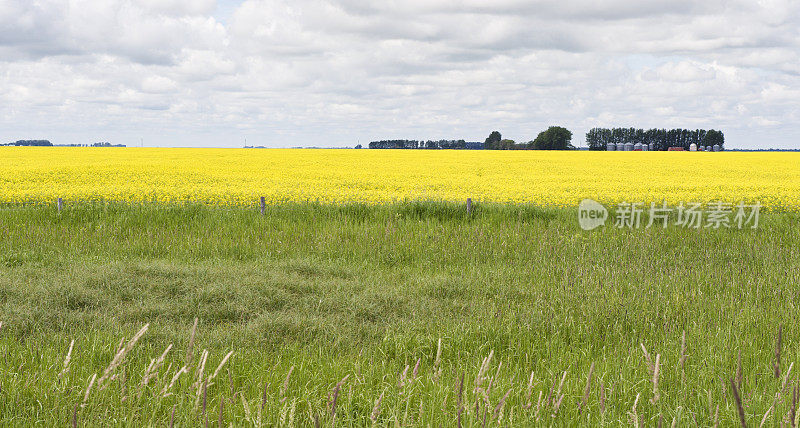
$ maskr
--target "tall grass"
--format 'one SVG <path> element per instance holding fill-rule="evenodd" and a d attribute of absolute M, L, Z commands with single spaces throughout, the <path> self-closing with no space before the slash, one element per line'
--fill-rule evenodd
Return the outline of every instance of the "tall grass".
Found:
<path fill-rule="evenodd" d="M 797 214 L 766 214 L 758 230 L 579 230 L 574 211 L 521 206 L 478 206 L 469 217 L 461 205 L 421 204 L 324 206 L 309 204 L 270 206 L 263 217 L 257 209 L 178 206 L 72 205 L 59 214 L 49 207 L 10 207 L 0 211 L 0 421 L 6 426 L 53 425 L 204 425 L 299 426 L 400 425 L 404 426 L 575 425 L 719 425 L 775 426 L 796 421 L 797 330 L 800 239 Z"/>

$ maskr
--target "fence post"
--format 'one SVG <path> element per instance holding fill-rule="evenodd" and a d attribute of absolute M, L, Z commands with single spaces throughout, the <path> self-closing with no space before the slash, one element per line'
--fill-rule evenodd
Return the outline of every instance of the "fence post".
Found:
<path fill-rule="evenodd" d="M 58 212 L 61 212 L 63 206 L 63 202 L 61 197 L 57 198 L 57 204 Z"/>
<path fill-rule="evenodd" d="M 260 207 L 261 215 L 265 215 L 266 204 L 265 203 L 265 197 L 261 196 L 260 199 Z"/>
<path fill-rule="evenodd" d="M 467 198 L 466 205 L 467 215 L 471 214 L 472 210 L 472 200 L 471 198 Z"/>

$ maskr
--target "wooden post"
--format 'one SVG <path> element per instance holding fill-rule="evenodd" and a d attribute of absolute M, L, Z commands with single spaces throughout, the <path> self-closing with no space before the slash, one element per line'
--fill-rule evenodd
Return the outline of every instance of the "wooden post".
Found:
<path fill-rule="evenodd" d="M 266 204 L 265 203 L 265 197 L 261 196 L 263 197 L 260 197 L 260 206 L 261 214 L 264 215 L 265 215 Z"/>
<path fill-rule="evenodd" d="M 471 214 L 472 210 L 472 200 L 471 198 L 467 198 L 466 205 L 467 213 L 468 215 Z"/>
<path fill-rule="evenodd" d="M 57 198 L 57 204 L 58 212 L 61 212 L 63 206 L 63 202 L 61 197 Z"/>

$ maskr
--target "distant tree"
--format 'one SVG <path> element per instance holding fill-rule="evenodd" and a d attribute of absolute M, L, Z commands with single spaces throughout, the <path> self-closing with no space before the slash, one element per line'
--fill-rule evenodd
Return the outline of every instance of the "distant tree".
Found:
<path fill-rule="evenodd" d="M 586 135 L 586 140 L 591 150 L 605 150 L 608 144 L 620 145 L 640 143 L 655 151 L 662 151 L 667 150 L 671 147 L 681 147 L 688 150 L 692 143 L 701 146 L 711 146 L 718 144 L 722 147 L 724 143 L 724 136 L 721 131 L 698 129 L 694 130 L 682 129 L 650 129 L 646 130 L 630 128 L 593 128 Z"/>
<path fill-rule="evenodd" d="M 53 146 L 53 144 L 48 140 L 19 140 L 12 144 L 18 146 Z"/>
<path fill-rule="evenodd" d="M 724 136 L 723 132 L 711 129 L 707 131 L 704 137 L 702 144 L 706 146 L 710 146 L 719 145 L 722 149 L 724 146 Z"/>
<path fill-rule="evenodd" d="M 539 150 L 563 150 L 574 149 L 571 143 L 572 132 L 565 128 L 557 126 L 550 126 L 547 130 L 540 132 L 536 139 L 533 142 L 533 148 Z"/>
<path fill-rule="evenodd" d="M 355 147 L 355 149 L 362 149 L 362 145 L 361 144 L 357 144 Z"/>
<path fill-rule="evenodd" d="M 587 132 L 586 137 L 586 141 L 588 146 L 590 150 L 607 150 L 607 146 L 611 140 L 611 131 L 607 129 L 599 128 L 593 128 Z"/>
<path fill-rule="evenodd" d="M 502 141 L 502 137 L 500 131 L 492 131 L 486 139 L 484 143 L 484 149 L 489 150 L 496 150 L 501 149 L 499 143 Z"/>
<path fill-rule="evenodd" d="M 517 148 L 516 146 L 516 142 L 514 140 L 508 139 L 501 139 L 497 144 L 497 149 L 502 150 L 513 150 Z"/>

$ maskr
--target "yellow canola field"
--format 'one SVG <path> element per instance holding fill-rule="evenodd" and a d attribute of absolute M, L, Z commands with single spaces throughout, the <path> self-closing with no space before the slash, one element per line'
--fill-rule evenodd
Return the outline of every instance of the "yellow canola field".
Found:
<path fill-rule="evenodd" d="M 0 203 L 51 202 L 60 196 L 68 201 L 110 200 L 136 202 L 146 201 L 183 202 L 189 201 L 227 205 L 254 205 L 262 195 L 270 202 L 295 201 L 380 203 L 409 200 L 437 200 L 462 201 L 469 196 L 475 200 L 508 203 L 531 203 L 550 206 L 575 206 L 582 198 L 591 198 L 604 203 L 666 201 L 670 204 L 694 201 L 757 202 L 774 209 L 798 211 L 800 206 L 800 153 L 580 152 L 430 150 L 215 149 L 147 148 L 0 147 Z"/>

